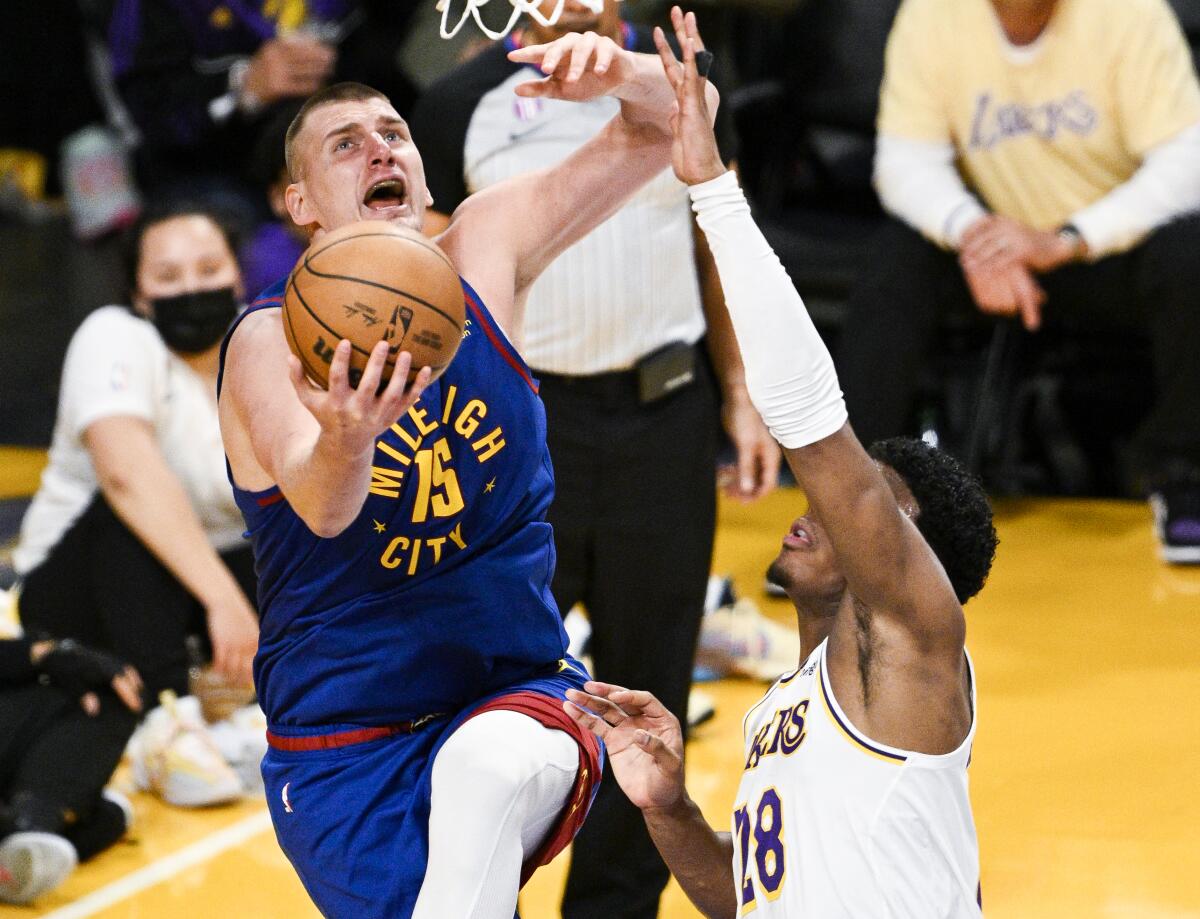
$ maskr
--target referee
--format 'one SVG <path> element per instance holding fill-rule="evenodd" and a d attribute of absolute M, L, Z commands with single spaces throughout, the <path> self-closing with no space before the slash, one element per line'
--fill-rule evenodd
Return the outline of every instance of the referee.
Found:
<path fill-rule="evenodd" d="M 720 418 L 736 449 L 738 466 L 727 487 L 734 496 L 749 501 L 775 486 L 779 451 L 748 399 L 740 359 L 709 250 L 692 218 L 687 189 L 668 169 L 604 224 L 561 256 L 534 284 L 528 297 L 523 329 L 506 329 L 537 376 L 548 417 L 548 440 L 556 475 L 556 499 L 549 512 L 558 551 L 553 591 L 563 613 L 579 602 L 586 606 L 593 631 L 591 649 L 596 679 L 649 689 L 683 722 L 715 531 L 715 475 Z M 542 78 L 539 70 L 507 61 L 507 52 L 522 45 L 551 41 L 567 32 L 595 31 L 635 51 L 654 53 L 651 35 L 622 22 L 613 0 L 598 15 L 574 0 L 567 0 L 556 26 L 530 23 L 436 82 L 416 106 L 411 130 L 421 149 L 434 208 L 427 213 L 426 233 L 437 236 L 464 198 L 502 180 L 561 162 L 598 132 L 616 112 L 619 101 L 606 97 L 582 104 L 515 96 L 516 84 Z M 654 916 L 669 873 L 650 840 L 639 812 L 612 781 L 604 783 L 587 822 L 577 838 L 563 906 L 564 919 L 643 919 Z M 728 117 L 717 119 L 723 155 L 732 160 Z"/>

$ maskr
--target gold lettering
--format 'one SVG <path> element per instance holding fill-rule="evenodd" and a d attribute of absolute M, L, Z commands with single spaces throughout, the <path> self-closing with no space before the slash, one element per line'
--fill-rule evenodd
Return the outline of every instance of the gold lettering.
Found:
<path fill-rule="evenodd" d="M 417 569 L 420 549 L 422 541 L 419 538 L 415 540 L 408 570 L 408 575 L 414 575 Z"/>
<path fill-rule="evenodd" d="M 426 422 L 427 413 L 425 409 L 419 409 L 415 405 L 410 407 L 407 414 L 415 423 L 422 438 L 438 428 L 438 421 Z"/>
<path fill-rule="evenodd" d="M 417 450 L 420 444 L 420 440 L 415 438 L 400 426 L 399 422 L 391 424 L 390 429 L 400 437 L 413 451 Z"/>
<path fill-rule="evenodd" d="M 478 462 L 483 463 L 501 450 L 507 444 L 503 439 L 503 433 L 501 428 L 497 427 L 490 433 L 471 444 L 472 448 L 476 451 Z"/>
<path fill-rule="evenodd" d="M 766 753 L 773 754 L 777 752 L 780 739 L 780 735 L 791 714 L 792 710 L 790 707 L 784 709 L 778 710 L 772 718 L 772 722 L 775 726 L 774 735 L 770 746 Z"/>
<path fill-rule="evenodd" d="M 444 437 L 434 444 L 432 451 L 434 458 L 432 473 L 433 485 L 443 487 L 445 494 L 433 494 L 432 506 L 435 517 L 441 518 L 451 516 L 461 511 L 465 505 L 455 471 L 451 468 L 445 468 L 443 464 L 451 462 L 451 452 Z"/>
<path fill-rule="evenodd" d="M 380 562 L 385 568 L 394 569 L 398 567 L 402 563 L 402 559 L 396 555 L 397 551 L 407 550 L 410 544 L 409 540 L 403 536 L 396 536 L 389 544 L 381 557 Z"/>
<path fill-rule="evenodd" d="M 487 415 L 487 406 L 480 399 L 472 399 L 464 408 L 456 420 L 454 426 L 456 431 L 466 438 L 471 438 L 479 427 L 479 420 Z"/>
<path fill-rule="evenodd" d="M 377 448 L 379 449 L 395 460 L 406 466 L 410 465 L 411 459 L 407 456 L 402 454 L 389 444 L 381 440 L 377 442 Z"/>
<path fill-rule="evenodd" d="M 436 538 L 430 538 L 426 540 L 426 545 L 432 548 L 434 553 L 434 565 L 440 564 L 442 552 L 442 547 L 446 541 L 446 537 L 438 537 Z"/>
<path fill-rule="evenodd" d="M 454 385 L 449 385 L 446 392 L 443 414 L 441 419 L 443 424 L 448 424 L 457 392 L 457 387 Z"/>
<path fill-rule="evenodd" d="M 396 498 L 400 495 L 398 490 L 404 475 L 403 470 L 396 470 L 375 466 L 371 466 L 372 480 L 369 487 L 369 493 L 392 498 Z"/>
<path fill-rule="evenodd" d="M 461 522 L 459 522 L 448 535 L 448 538 L 461 549 L 465 549 L 467 545 L 461 534 Z"/>

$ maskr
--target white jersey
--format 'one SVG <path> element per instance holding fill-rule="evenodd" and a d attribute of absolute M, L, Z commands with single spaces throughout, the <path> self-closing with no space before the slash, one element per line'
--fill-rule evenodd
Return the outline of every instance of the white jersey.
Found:
<path fill-rule="evenodd" d="M 967 770 L 975 729 L 974 675 L 971 669 L 971 729 L 960 747 L 947 755 L 930 755 L 900 750 L 869 740 L 850 723 L 835 700 L 825 669 L 826 640 L 814 651 L 798 671 L 779 680 L 744 719 L 745 761 L 733 817 L 734 871 L 742 915 L 804 919 L 954 919 L 980 916 L 978 847 L 968 792 Z"/>

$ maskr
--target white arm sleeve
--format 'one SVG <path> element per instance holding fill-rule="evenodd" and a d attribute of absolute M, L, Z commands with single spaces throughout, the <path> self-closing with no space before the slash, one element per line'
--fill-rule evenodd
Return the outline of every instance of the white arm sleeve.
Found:
<path fill-rule="evenodd" d="M 1128 249 L 1158 227 L 1181 215 L 1200 209 L 1200 123 L 1180 132 L 1148 153 L 1138 171 L 1125 182 L 1086 208 L 1073 215 L 1071 222 L 1079 231 L 1089 248 L 1089 257 L 1095 259 Z"/>
<path fill-rule="evenodd" d="M 732 171 L 689 189 L 697 219 L 715 259 L 729 313 L 743 359 L 749 396 L 774 437 L 786 448 L 799 448 L 830 436 L 843 426 L 848 418 L 831 357 L 784 268 L 753 219 L 748 204 Z"/>
<path fill-rule="evenodd" d="M 874 167 L 874 184 L 884 209 L 916 229 L 932 241 L 946 248 L 956 249 L 966 228 L 986 212 L 975 196 L 967 190 L 954 164 L 955 154 L 953 144 L 910 140 L 881 134 L 877 139 Z"/>

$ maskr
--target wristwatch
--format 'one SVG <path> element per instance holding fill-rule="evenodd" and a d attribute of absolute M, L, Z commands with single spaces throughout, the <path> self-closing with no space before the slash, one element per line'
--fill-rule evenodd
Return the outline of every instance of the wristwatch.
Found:
<path fill-rule="evenodd" d="M 1055 232 L 1058 237 L 1071 245 L 1071 261 L 1081 261 L 1085 256 L 1087 247 L 1086 242 L 1077 227 L 1070 223 L 1066 223 Z"/>

